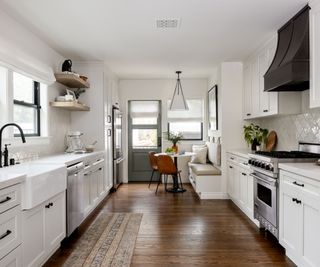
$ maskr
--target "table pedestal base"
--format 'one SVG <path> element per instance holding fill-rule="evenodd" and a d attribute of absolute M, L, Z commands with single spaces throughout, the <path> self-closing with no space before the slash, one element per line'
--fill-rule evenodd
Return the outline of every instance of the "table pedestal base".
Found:
<path fill-rule="evenodd" d="M 186 192 L 186 189 L 180 188 L 169 188 L 171 189 L 167 189 L 166 191 L 172 193 L 181 193 Z"/>

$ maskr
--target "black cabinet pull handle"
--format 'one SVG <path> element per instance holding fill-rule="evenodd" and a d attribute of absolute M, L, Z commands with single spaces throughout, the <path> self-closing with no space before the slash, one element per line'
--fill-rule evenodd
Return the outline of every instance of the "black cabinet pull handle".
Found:
<path fill-rule="evenodd" d="M 263 112 L 268 112 L 268 110 L 263 110 Z"/>
<path fill-rule="evenodd" d="M 249 113 L 247 113 L 246 116 L 251 116 L 251 114 Z"/>
<path fill-rule="evenodd" d="M 243 177 L 244 176 L 248 175 L 246 173 L 242 173 Z"/>
<path fill-rule="evenodd" d="M 50 208 L 51 204 L 50 206 L 50 203 L 45 206 L 46 208 Z"/>
<path fill-rule="evenodd" d="M 304 184 L 299 184 L 298 182 L 294 181 L 293 184 L 301 187 L 304 187 Z"/>
<path fill-rule="evenodd" d="M 234 160 L 234 157 L 230 157 L 231 160 Z"/>
<path fill-rule="evenodd" d="M 102 169 L 102 168 L 103 167 L 99 168 L 99 171 L 103 170 Z"/>
<path fill-rule="evenodd" d="M 51 203 L 48 204 L 52 207 L 53 205 L 52 201 Z"/>
<path fill-rule="evenodd" d="M 292 201 L 295 202 L 297 201 L 297 198 L 292 198 Z"/>
<path fill-rule="evenodd" d="M 231 169 L 234 167 L 230 166 L 228 167 Z"/>
<path fill-rule="evenodd" d="M 301 204 L 302 202 L 302 201 L 297 199 L 296 202 L 297 204 Z"/>
<path fill-rule="evenodd" d="M 2 204 L 11 200 L 11 199 L 12 198 L 7 196 L 6 198 L 0 201 L 0 204 Z"/>
<path fill-rule="evenodd" d="M 5 233 L 0 236 L 0 240 L 4 239 L 6 237 L 12 233 L 12 231 L 8 230 L 7 229 L 6 233 Z"/>

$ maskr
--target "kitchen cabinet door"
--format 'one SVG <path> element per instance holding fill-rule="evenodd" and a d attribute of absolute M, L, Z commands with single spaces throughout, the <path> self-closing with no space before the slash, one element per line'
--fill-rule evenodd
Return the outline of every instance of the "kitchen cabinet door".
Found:
<path fill-rule="evenodd" d="M 258 57 L 259 67 L 259 89 L 260 93 L 259 98 L 260 96 L 260 102 L 259 111 L 262 116 L 268 113 L 269 111 L 269 93 L 264 91 L 264 75 L 266 72 L 269 66 L 269 52 L 267 48 L 260 53 Z"/>
<path fill-rule="evenodd" d="M 234 190 L 234 183 L 233 185 L 234 177 L 233 179 L 234 175 L 234 165 L 228 162 L 228 169 L 227 173 L 228 177 L 228 192 L 229 196 L 233 198 L 234 196 L 233 192 Z"/>
<path fill-rule="evenodd" d="M 96 170 L 97 175 L 98 191 L 98 196 L 102 195 L 105 192 L 104 187 L 104 169 L 105 168 L 101 167 L 100 168 Z"/>
<path fill-rule="evenodd" d="M 320 52 L 319 48 L 320 44 L 320 4 L 312 4 L 311 9 L 309 14 L 310 18 L 310 108 L 320 107 Z"/>
<path fill-rule="evenodd" d="M 250 172 L 247 172 L 248 186 L 248 190 L 247 207 L 248 211 L 251 217 L 253 217 L 254 211 L 254 180 L 252 176 L 251 177 Z"/>
<path fill-rule="evenodd" d="M 235 168 L 233 169 L 235 169 L 233 177 L 233 196 L 235 200 L 235 201 L 239 203 L 240 195 L 240 177 L 241 173 L 240 172 L 239 167 L 235 166 Z"/>
<path fill-rule="evenodd" d="M 246 208 L 247 204 L 248 190 L 248 184 L 247 173 L 243 170 L 240 169 L 239 172 L 240 189 L 239 196 L 239 201 L 243 208 Z"/>
<path fill-rule="evenodd" d="M 97 203 L 98 199 L 98 178 L 97 171 L 93 171 L 90 176 L 90 203 L 91 205 L 95 205 Z"/>
<path fill-rule="evenodd" d="M 254 117 L 256 117 L 260 115 L 260 83 L 259 62 L 259 58 L 257 57 L 252 63 L 252 72 L 251 70 L 252 76 L 252 113 Z"/>
<path fill-rule="evenodd" d="M 84 213 L 85 218 L 89 213 L 91 209 L 90 197 L 91 189 L 90 187 L 91 183 L 91 176 L 90 171 L 86 172 L 85 171 L 84 176 L 83 197 L 82 201 Z"/>
<path fill-rule="evenodd" d="M 280 217 L 279 238 L 280 244 L 284 246 L 290 254 L 295 255 L 299 254 L 300 249 L 301 233 L 301 225 L 302 205 L 298 203 L 294 200 L 301 199 L 299 195 L 296 191 L 292 190 L 287 186 L 283 182 L 280 185 L 280 209 L 279 213 Z"/>
<path fill-rule="evenodd" d="M 44 260 L 46 251 L 45 250 L 45 211 L 43 205 L 40 205 L 30 210 L 23 211 L 22 220 L 22 252 L 23 266 L 34 267 L 42 266 L 41 265 Z"/>
<path fill-rule="evenodd" d="M 245 119 L 250 119 L 252 116 L 252 81 L 251 70 L 251 66 L 249 63 L 248 65 L 244 67 L 244 92 L 243 90 L 244 97 L 243 102 L 244 108 L 243 110 Z"/>
<path fill-rule="evenodd" d="M 297 232 L 302 233 L 302 258 L 305 266 L 314 267 L 320 266 L 320 257 L 319 248 L 320 233 L 319 229 L 320 221 L 320 201 L 319 197 L 312 196 L 312 194 L 304 193 L 302 197 L 302 204 L 303 212 L 301 213 L 302 219 L 302 230 Z"/>
<path fill-rule="evenodd" d="M 64 192 L 46 202 L 45 205 L 45 240 L 47 254 L 51 252 L 56 248 L 57 248 L 66 235 L 66 195 L 64 190 Z"/>

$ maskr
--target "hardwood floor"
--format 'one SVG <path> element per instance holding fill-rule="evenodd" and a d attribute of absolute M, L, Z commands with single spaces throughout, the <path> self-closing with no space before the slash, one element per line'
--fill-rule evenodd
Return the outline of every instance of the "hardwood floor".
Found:
<path fill-rule="evenodd" d="M 230 266 L 234 267 L 247 266 L 295 266 L 285 255 L 282 248 L 271 235 L 266 235 L 262 232 L 229 200 L 199 200 L 191 186 L 185 185 L 187 192 L 180 194 L 164 193 L 163 186 L 155 196 L 155 184 L 149 190 L 147 184 L 136 184 L 122 185 L 118 191 L 112 194 L 103 202 L 98 211 L 81 226 L 78 232 L 58 250 L 45 266 L 61 266 L 72 250 L 77 240 L 101 210 L 108 212 L 131 212 L 144 213 L 132 260 L 132 266 Z"/>

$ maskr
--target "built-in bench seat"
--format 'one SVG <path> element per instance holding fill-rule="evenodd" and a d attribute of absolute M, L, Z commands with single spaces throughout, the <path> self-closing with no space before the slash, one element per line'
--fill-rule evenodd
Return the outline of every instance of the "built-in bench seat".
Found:
<path fill-rule="evenodd" d="M 220 167 L 220 153 L 221 149 L 220 144 L 208 142 L 207 141 L 206 145 L 208 149 L 208 162 L 204 164 L 198 163 L 194 163 L 190 162 L 188 163 L 189 171 L 189 180 L 192 185 L 194 189 L 201 199 L 220 199 L 225 198 L 222 193 L 221 187 L 222 173 Z"/>

